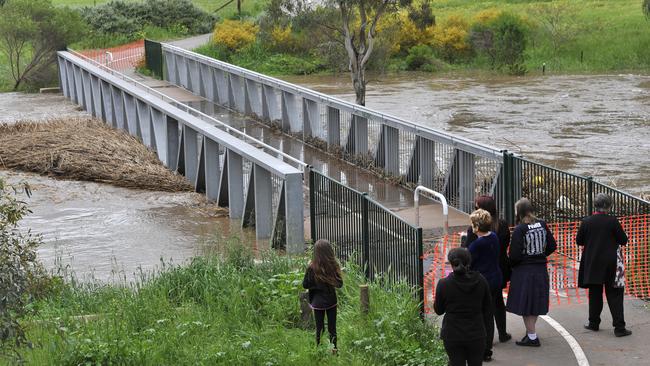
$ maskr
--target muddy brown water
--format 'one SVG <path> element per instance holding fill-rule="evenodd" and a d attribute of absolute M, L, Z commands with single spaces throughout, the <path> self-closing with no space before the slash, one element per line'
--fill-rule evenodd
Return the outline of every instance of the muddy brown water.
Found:
<path fill-rule="evenodd" d="M 383 76 L 371 76 L 366 100 L 368 107 L 418 123 L 476 140 L 500 148 L 519 153 L 533 160 L 577 174 L 593 176 L 596 180 L 635 194 L 650 193 L 650 75 L 584 75 L 524 77 L 444 76 L 420 73 L 403 73 Z M 351 101 L 354 97 L 348 75 L 285 77 L 287 81 L 298 84 Z"/>

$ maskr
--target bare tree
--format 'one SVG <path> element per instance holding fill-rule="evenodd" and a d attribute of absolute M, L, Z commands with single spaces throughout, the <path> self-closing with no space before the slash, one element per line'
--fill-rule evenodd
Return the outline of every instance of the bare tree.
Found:
<path fill-rule="evenodd" d="M 541 23 L 544 30 L 551 42 L 554 52 L 557 54 L 564 45 L 575 39 L 582 30 L 577 20 L 577 9 L 567 2 L 552 2 L 554 3 L 543 4 L 533 12 Z"/>

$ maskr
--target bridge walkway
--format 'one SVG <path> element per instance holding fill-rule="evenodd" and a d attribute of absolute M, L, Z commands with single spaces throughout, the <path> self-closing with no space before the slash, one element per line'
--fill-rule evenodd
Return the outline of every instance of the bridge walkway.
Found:
<path fill-rule="evenodd" d="M 251 117 L 245 116 L 216 104 L 168 82 L 151 78 L 128 70 L 124 74 L 157 91 L 190 107 L 208 115 L 300 160 L 314 168 L 358 191 L 367 192 L 369 196 L 376 200 L 402 218 L 410 223 L 415 224 L 415 214 L 412 190 L 391 182 L 369 171 L 321 150 Z M 420 223 L 426 238 L 441 235 L 444 223 L 441 204 L 425 198 L 420 200 Z M 450 206 L 449 213 L 449 225 L 451 229 L 462 230 L 469 224 L 468 215 Z M 309 233 L 309 215 L 305 215 L 307 237 Z M 305 199 L 307 206 L 310 200 Z"/>

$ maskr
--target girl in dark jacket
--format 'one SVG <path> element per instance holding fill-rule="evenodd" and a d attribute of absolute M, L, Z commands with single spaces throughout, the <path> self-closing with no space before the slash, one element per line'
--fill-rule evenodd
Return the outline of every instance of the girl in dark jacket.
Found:
<path fill-rule="evenodd" d="M 482 365 L 486 343 L 485 318 L 491 317 L 491 301 L 489 286 L 486 280 L 480 273 L 469 270 L 471 258 L 469 251 L 464 248 L 455 248 L 449 251 L 448 258 L 454 272 L 439 281 L 436 287 L 434 303 L 434 310 L 439 315 L 445 314 L 442 324 L 440 335 L 449 358 L 449 366 L 475 366 Z"/>
<path fill-rule="evenodd" d="M 327 316 L 329 337 L 330 341 L 333 345 L 336 352 L 337 348 L 337 336 L 336 327 L 337 305 L 337 297 L 335 288 L 341 288 L 343 284 L 340 267 L 335 257 L 333 249 L 329 241 L 320 238 L 315 244 L 313 250 L 313 259 L 310 263 L 306 271 L 303 281 L 303 287 L 309 290 L 309 302 L 310 306 L 313 310 L 316 324 L 316 343 L 320 345 L 320 338 L 324 328 L 324 322 L 325 316 Z"/>
<path fill-rule="evenodd" d="M 499 242 L 496 234 L 490 231 L 491 227 L 491 218 L 490 213 L 485 210 L 479 209 L 470 214 L 473 232 L 479 237 L 469 245 L 469 249 L 471 256 L 471 264 L 470 269 L 479 272 L 487 281 L 490 288 L 490 293 L 493 300 L 490 311 L 490 316 L 484 318 L 486 331 L 486 346 L 484 354 L 484 361 L 491 361 L 492 357 L 492 350 L 494 335 L 494 297 L 502 297 L 502 275 L 498 264 L 499 250 Z"/>
<path fill-rule="evenodd" d="M 500 288 L 502 290 L 507 287 L 507 283 L 510 281 L 511 271 L 510 264 L 508 258 L 508 250 L 510 243 L 511 236 L 508 223 L 498 217 L 496 203 L 493 197 L 485 195 L 475 198 L 475 209 L 483 209 L 490 213 L 492 221 L 490 231 L 496 234 L 499 242 L 499 266 L 502 276 L 502 282 Z M 507 333 L 506 324 L 506 310 L 503 295 L 495 292 L 492 297 L 494 304 L 494 317 L 499 337 L 499 342 L 506 342 L 511 339 L 511 335 Z M 466 238 L 462 247 L 468 247 L 472 242 L 478 238 L 471 225 L 467 231 Z"/>
<path fill-rule="evenodd" d="M 511 240 L 509 257 L 512 268 L 511 282 L 506 307 L 509 312 L 522 316 L 527 333 L 516 345 L 537 347 L 541 345 L 536 333 L 535 327 L 538 316 L 547 314 L 549 306 L 549 278 L 547 270 L 547 257 L 556 250 L 556 243 L 552 233 L 544 221 L 535 218 L 532 205 L 528 199 L 522 198 L 515 204 L 515 216 L 518 224 L 515 228 Z"/>

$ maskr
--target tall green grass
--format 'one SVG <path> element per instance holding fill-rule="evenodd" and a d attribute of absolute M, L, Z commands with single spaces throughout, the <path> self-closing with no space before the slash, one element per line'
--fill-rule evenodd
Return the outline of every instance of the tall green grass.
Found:
<path fill-rule="evenodd" d="M 223 257 L 197 258 L 187 265 L 167 267 L 154 274 L 141 274 L 136 282 L 130 285 L 72 284 L 62 285 L 45 299 L 33 304 L 34 315 L 25 322 L 29 337 L 34 343 L 34 349 L 21 349 L 20 354 L 28 365 L 42 365 L 116 364 L 123 365 L 308 365 L 315 364 L 338 365 L 445 365 L 446 357 L 434 328 L 419 319 L 417 303 L 410 288 L 402 284 L 371 285 L 371 311 L 366 317 L 360 313 L 359 286 L 363 281 L 361 272 L 355 267 L 344 268 L 345 286 L 340 290 L 338 323 L 339 353 L 333 357 L 326 340 L 321 347 L 315 347 L 314 330 L 302 328 L 298 299 L 307 258 L 282 257 L 269 252 L 257 260 L 236 240 L 231 240 Z M 84 314 L 99 314 L 91 319 L 83 320 L 77 317 Z"/>

